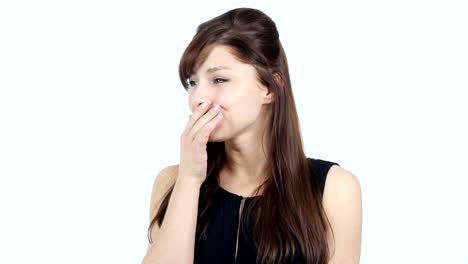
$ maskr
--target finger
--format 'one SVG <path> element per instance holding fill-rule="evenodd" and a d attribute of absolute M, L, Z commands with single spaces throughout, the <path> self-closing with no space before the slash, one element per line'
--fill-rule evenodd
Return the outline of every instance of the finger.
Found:
<path fill-rule="evenodd" d="M 209 137 L 212 132 L 217 126 L 223 117 L 223 115 L 221 112 L 201 128 L 195 136 L 194 138 L 194 142 L 197 146 L 199 150 L 200 149 L 204 150 L 208 141 Z"/>
<path fill-rule="evenodd" d="M 188 122 L 184 130 L 185 135 L 186 134 L 190 131 L 193 126 L 198 120 L 204 114 L 208 111 L 210 103 L 206 102 L 206 103 L 201 104 L 194 110 L 193 114 L 191 114 Z"/>
<path fill-rule="evenodd" d="M 193 141 L 193 139 L 200 129 L 203 127 L 211 120 L 220 112 L 220 107 L 218 106 L 216 106 L 212 108 L 196 122 L 188 133 L 188 138 L 189 142 L 192 138 Z"/>
<path fill-rule="evenodd" d="M 220 108 L 217 104 L 215 107 L 211 108 L 202 116 L 196 121 L 188 132 L 187 135 L 189 139 L 193 140 L 193 138 L 199 129 L 202 127 L 213 118 L 215 117 L 218 112 L 220 112 Z"/>

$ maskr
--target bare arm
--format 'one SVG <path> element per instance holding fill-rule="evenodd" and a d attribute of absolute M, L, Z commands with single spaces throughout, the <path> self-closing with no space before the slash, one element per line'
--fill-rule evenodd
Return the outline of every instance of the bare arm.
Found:
<path fill-rule="evenodd" d="M 331 258 L 329 264 L 358 264 L 360 261 L 362 230 L 362 197 L 360 185 L 358 179 L 348 171 L 334 164 L 330 169 L 325 187 L 323 202 L 324 208 L 334 232 L 335 243 L 330 239 Z"/>
<path fill-rule="evenodd" d="M 170 166 L 161 171 L 156 178 L 153 188 L 151 202 L 150 219 L 152 219 L 156 214 L 164 195 L 171 186 L 175 184 L 162 225 L 159 227 L 156 223 L 153 227 L 152 234 L 153 243 L 149 244 L 147 251 L 142 263 L 147 264 L 172 263 L 193 263 L 194 255 L 195 230 L 196 226 L 200 185 L 196 181 L 192 181 L 186 177 L 178 177 L 178 166 Z"/>
<path fill-rule="evenodd" d="M 181 136 L 180 153 L 180 164 L 177 166 L 171 166 L 161 171 L 160 176 L 157 176 L 153 192 L 154 202 L 159 207 L 161 196 L 165 194 L 167 189 L 166 183 L 172 181 L 168 179 L 176 177 L 175 183 L 162 224 L 159 229 L 155 226 L 154 235 L 154 240 L 152 244 L 148 246 L 147 253 L 143 260 L 143 264 L 150 264 L 169 263 L 173 264 L 186 263 L 193 263 L 194 259 L 195 235 L 198 211 L 198 203 L 201 186 L 207 176 L 207 163 L 208 159 L 207 148 L 207 144 L 210 134 L 217 126 L 223 117 L 220 106 L 209 108 L 210 102 L 201 102 L 197 99 L 193 101 L 193 111 Z"/>

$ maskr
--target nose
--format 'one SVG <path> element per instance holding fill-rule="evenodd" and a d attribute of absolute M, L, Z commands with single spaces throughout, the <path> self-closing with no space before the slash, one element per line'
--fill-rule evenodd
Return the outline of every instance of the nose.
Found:
<path fill-rule="evenodd" d="M 206 102 L 210 104 L 214 103 L 214 96 L 215 96 L 214 92 L 209 85 L 204 83 L 205 82 L 200 81 L 196 88 L 191 91 L 188 104 L 190 109 L 192 113 L 203 103 Z"/>
<path fill-rule="evenodd" d="M 192 100 L 189 100 L 189 106 L 191 110 L 192 114 L 202 103 L 207 102 L 209 104 L 211 104 L 213 102 L 205 97 L 203 98 L 196 98 Z"/>

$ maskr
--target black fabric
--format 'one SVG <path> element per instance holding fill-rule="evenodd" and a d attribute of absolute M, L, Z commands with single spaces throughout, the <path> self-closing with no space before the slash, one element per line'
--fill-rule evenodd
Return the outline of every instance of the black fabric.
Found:
<path fill-rule="evenodd" d="M 194 264 L 209 264 L 214 263 L 218 264 L 241 263 L 252 264 L 256 263 L 257 251 L 253 239 L 251 229 L 245 230 L 240 230 L 238 248 L 237 259 L 235 260 L 236 243 L 239 212 L 239 208 L 241 204 L 242 196 L 229 192 L 219 186 L 214 198 L 211 213 L 211 219 L 207 231 L 207 240 L 199 240 L 197 236 L 195 244 Z M 319 159 L 308 158 L 311 174 L 313 178 L 319 185 L 323 194 L 328 171 L 332 165 L 340 165 L 337 163 Z M 300 252 L 287 263 L 304 263 L 303 257 Z M 244 210 L 254 198 L 254 197 L 246 197 L 244 203 Z M 250 221 L 255 217 L 252 214 Z"/>

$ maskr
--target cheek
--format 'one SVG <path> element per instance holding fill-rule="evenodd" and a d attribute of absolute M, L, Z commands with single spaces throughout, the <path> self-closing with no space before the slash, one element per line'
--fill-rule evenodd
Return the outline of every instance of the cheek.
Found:
<path fill-rule="evenodd" d="M 236 127 L 242 127 L 246 125 L 250 124 L 256 121 L 261 110 L 260 106 L 255 103 L 257 102 L 247 101 L 241 101 L 230 104 L 228 108 L 225 109 L 226 113 L 225 118 L 227 122 L 231 124 L 231 126 Z"/>
<path fill-rule="evenodd" d="M 260 111 L 261 107 L 259 104 L 259 99 L 257 95 L 251 91 L 249 93 L 248 89 L 243 89 L 243 87 L 237 87 L 236 92 L 228 91 L 219 94 L 215 101 L 222 106 L 223 112 L 225 112 L 225 120 L 233 126 L 241 126 L 247 123 L 254 121 L 257 117 Z"/>
<path fill-rule="evenodd" d="M 188 103 L 188 109 L 191 111 L 189 112 L 193 112 L 194 108 L 193 110 L 193 99 L 194 99 L 193 95 L 189 93 L 188 98 L 187 105 Z"/>

